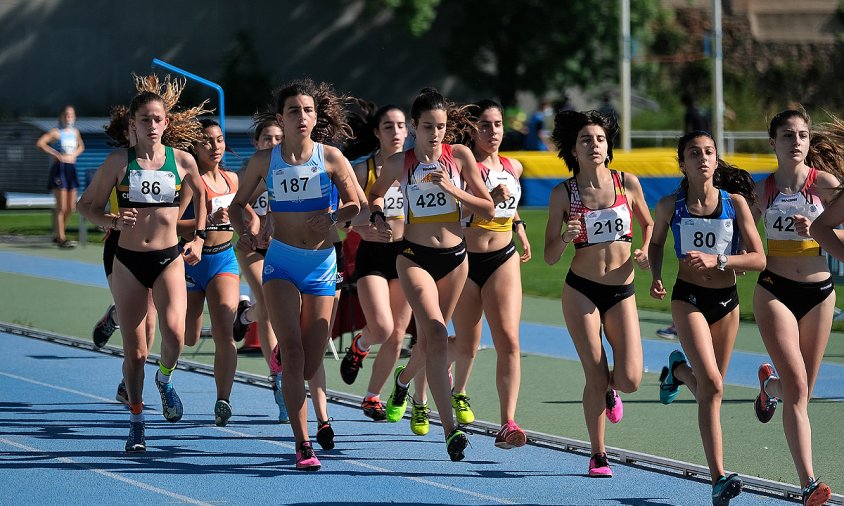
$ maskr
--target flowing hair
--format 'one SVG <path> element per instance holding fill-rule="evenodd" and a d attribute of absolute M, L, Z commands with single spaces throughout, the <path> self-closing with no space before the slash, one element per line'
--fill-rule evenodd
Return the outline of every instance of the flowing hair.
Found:
<path fill-rule="evenodd" d="M 435 110 L 445 111 L 447 115 L 446 131 L 443 142 L 447 144 L 459 143 L 468 137 L 477 132 L 476 122 L 469 110 L 471 106 L 459 106 L 443 96 L 434 88 L 423 88 L 412 104 L 410 117 L 418 123 L 422 113 Z"/>
<path fill-rule="evenodd" d="M 749 172 L 725 161 L 718 157 L 713 176 L 713 186 L 733 194 L 738 194 L 744 197 L 751 207 L 756 203 L 756 195 L 754 191 L 755 183 Z M 687 133 L 679 138 L 677 151 L 679 162 L 684 162 L 684 151 L 688 143 L 695 138 L 702 137 L 710 138 L 715 145 L 715 140 L 709 132 L 698 130 Z M 684 193 L 688 191 L 688 179 L 684 173 L 679 185 L 678 193 Z"/>

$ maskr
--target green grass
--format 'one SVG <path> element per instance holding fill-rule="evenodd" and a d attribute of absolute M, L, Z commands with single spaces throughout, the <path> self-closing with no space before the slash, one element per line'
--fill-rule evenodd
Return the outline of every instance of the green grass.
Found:
<path fill-rule="evenodd" d="M 43 236 L 52 237 L 52 211 L 43 209 L 0 210 L 0 235 Z M 80 215 L 74 211 L 67 224 L 66 232 L 69 239 L 78 241 Z M 103 231 L 88 222 L 88 242 L 101 242 L 103 235 Z"/>

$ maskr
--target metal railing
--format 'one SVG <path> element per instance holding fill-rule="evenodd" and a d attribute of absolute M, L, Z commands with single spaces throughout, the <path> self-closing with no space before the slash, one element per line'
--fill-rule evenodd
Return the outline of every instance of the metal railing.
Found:
<path fill-rule="evenodd" d="M 631 139 L 653 140 L 655 146 L 660 147 L 666 141 L 676 142 L 679 137 L 683 135 L 683 131 L 679 130 L 631 130 Z M 724 131 L 724 138 L 725 140 L 724 153 L 735 153 L 736 141 L 753 140 L 765 140 L 769 138 L 767 131 Z"/>

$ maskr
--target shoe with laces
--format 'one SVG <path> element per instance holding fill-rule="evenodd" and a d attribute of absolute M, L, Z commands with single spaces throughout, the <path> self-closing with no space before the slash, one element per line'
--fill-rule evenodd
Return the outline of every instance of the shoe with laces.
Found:
<path fill-rule="evenodd" d="M 410 427 L 413 433 L 420 436 L 424 436 L 428 434 L 430 426 L 429 413 L 429 409 L 427 403 L 416 403 L 415 400 L 412 404 Z"/>
<path fill-rule="evenodd" d="M 464 393 L 453 394 L 452 395 L 452 404 L 458 424 L 464 425 L 471 423 L 476 419 L 469 403 L 469 397 Z"/>
<path fill-rule="evenodd" d="M 136 453 L 145 452 L 146 448 L 145 441 L 145 429 L 144 422 L 130 422 L 130 431 L 125 446 L 125 451 L 128 453 Z"/>
<path fill-rule="evenodd" d="M 463 452 L 468 445 L 468 439 L 465 433 L 459 429 L 455 429 L 446 437 L 447 451 L 452 461 L 459 461 L 463 460 L 465 456 Z"/>
<path fill-rule="evenodd" d="M 160 382 L 156 378 L 155 383 L 159 391 L 162 403 L 162 412 L 166 420 L 173 423 L 177 422 L 183 417 L 183 408 L 182 403 L 171 382 L 164 383 Z"/>
<path fill-rule="evenodd" d="M 506 424 L 504 424 L 496 436 L 495 442 L 495 446 L 502 449 L 510 449 L 524 446 L 527 442 L 527 438 L 525 433 L 513 420 L 509 420 Z"/>
<path fill-rule="evenodd" d="M 742 482 L 737 474 L 731 474 L 728 476 L 720 476 L 713 486 L 712 495 L 712 502 L 713 506 L 728 506 L 731 499 L 739 495 L 742 489 Z"/>
<path fill-rule="evenodd" d="M 296 469 L 304 471 L 317 471 L 321 468 L 321 464 L 313 450 L 310 441 L 305 441 L 299 444 L 299 448 L 296 453 Z"/>
<path fill-rule="evenodd" d="M 225 400 L 221 399 L 216 401 L 214 409 L 215 419 L 215 425 L 219 427 L 223 427 L 227 425 L 228 420 L 232 417 L 232 408 L 230 403 Z"/>
<path fill-rule="evenodd" d="M 405 366 L 398 366 L 394 372 L 394 385 L 393 390 L 388 400 L 386 410 L 386 420 L 394 423 L 400 421 L 406 412 L 407 405 L 408 387 L 401 387 L 398 383 L 398 379 Z"/>
<path fill-rule="evenodd" d="M 616 390 L 610 389 L 606 394 L 605 401 L 606 405 L 605 414 L 609 421 L 614 424 L 618 423 L 623 417 L 623 404 Z"/>
<path fill-rule="evenodd" d="M 335 446 L 334 438 L 335 434 L 331 425 L 330 420 L 322 421 L 318 420 L 318 427 L 316 437 L 318 443 L 323 450 L 332 450 Z"/>
<path fill-rule="evenodd" d="M 95 325 L 92 332 L 92 338 L 94 343 L 97 348 L 103 347 L 108 341 L 115 331 L 119 326 L 116 320 L 116 308 L 114 304 L 111 304 L 107 309 L 104 315 Z"/>
<path fill-rule="evenodd" d="M 367 356 L 369 352 L 363 351 L 359 348 L 359 344 L 362 334 L 358 333 L 354 338 L 350 346 L 347 348 L 346 353 L 341 363 L 340 368 L 341 377 L 346 384 L 350 385 L 354 383 L 359 372 L 362 367 L 363 360 Z"/>
<path fill-rule="evenodd" d="M 126 389 L 125 383 L 122 379 L 117 388 L 117 393 L 116 391 L 115 399 L 122 404 L 127 405 L 129 404 L 128 393 Z"/>
<path fill-rule="evenodd" d="M 233 324 L 233 334 L 235 342 L 239 342 L 243 340 L 248 330 L 248 324 L 243 324 L 242 319 L 243 313 L 251 307 L 250 298 L 246 295 L 241 295 L 240 300 L 237 307 L 236 314 Z"/>
<path fill-rule="evenodd" d="M 669 325 L 671 326 L 661 329 L 659 329 L 655 332 L 656 336 L 664 339 L 675 340 L 677 339 L 677 333 L 676 329 L 674 325 Z"/>
<path fill-rule="evenodd" d="M 802 504 L 805 506 L 820 506 L 826 503 L 831 497 L 832 493 L 830 487 L 826 484 L 816 479 L 810 478 L 810 482 L 802 491 Z"/>
<path fill-rule="evenodd" d="M 674 370 L 681 364 L 687 363 L 687 359 L 683 352 L 679 350 L 673 350 L 669 356 L 669 365 L 662 369 L 660 377 L 660 400 L 663 404 L 667 405 L 672 403 L 679 393 L 679 387 L 684 383 L 674 376 Z"/>
<path fill-rule="evenodd" d="M 763 363 L 758 370 L 758 377 L 760 385 L 760 393 L 756 398 L 754 402 L 754 408 L 755 414 L 758 420 L 763 423 L 768 423 L 774 415 L 777 407 L 778 398 L 769 396 L 765 389 L 769 381 L 773 379 L 778 379 L 775 370 L 771 364 Z"/>
<path fill-rule="evenodd" d="M 605 452 L 600 452 L 593 455 L 590 459 L 588 473 L 589 477 L 598 478 L 613 478 L 613 473 L 609 465 L 607 456 Z"/>
<path fill-rule="evenodd" d="M 283 395 L 282 388 L 282 373 L 280 372 L 272 377 L 272 386 L 274 399 L 278 407 L 278 419 L 279 423 L 290 423 L 289 417 Z"/>
<path fill-rule="evenodd" d="M 371 397 L 367 397 L 362 401 L 361 405 L 364 415 L 370 418 L 374 421 L 384 421 L 386 418 L 386 412 L 384 407 L 379 398 Z"/>

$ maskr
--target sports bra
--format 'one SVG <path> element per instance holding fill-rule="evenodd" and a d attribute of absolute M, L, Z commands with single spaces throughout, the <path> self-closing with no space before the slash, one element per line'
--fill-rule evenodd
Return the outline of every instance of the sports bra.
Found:
<path fill-rule="evenodd" d="M 431 174 L 445 168 L 453 184 L 459 188 L 463 187 L 462 179 L 457 169 L 451 145 L 443 144 L 441 157 L 436 162 L 419 162 L 412 148 L 404 152 L 404 169 L 401 182 L 401 188 L 404 195 L 407 213 L 406 218 L 406 223 L 460 223 L 461 207 L 457 200 L 432 181 Z"/>
<path fill-rule="evenodd" d="M 705 216 L 694 215 L 687 209 L 686 191 L 681 191 L 677 193 L 674 212 L 671 222 L 671 228 L 674 240 L 675 253 L 678 258 L 682 258 L 690 251 L 698 251 L 711 254 L 725 254 L 730 255 L 737 254 L 740 236 L 736 230 L 735 223 L 736 213 L 729 193 L 719 189 L 719 200 L 715 210 L 712 214 Z"/>
<path fill-rule="evenodd" d="M 498 171 L 492 171 L 481 163 L 477 164 L 486 187 L 490 191 L 500 184 L 504 185 L 509 189 L 510 198 L 496 205 L 494 209 L 495 215 L 492 220 L 488 220 L 474 214 L 469 215 L 468 219 L 463 222 L 466 227 L 477 227 L 497 232 L 512 231 L 512 224 L 521 196 L 521 186 L 518 178 L 509 159 L 504 157 L 498 157 L 504 170 Z"/>
<path fill-rule="evenodd" d="M 332 189 L 334 185 L 325 169 L 324 150 L 324 145 L 320 143 L 314 143 L 311 158 L 300 165 L 289 165 L 282 157 L 280 144 L 272 148 L 271 157 L 266 181 L 268 192 L 270 211 L 275 212 L 302 212 L 328 209 L 332 207 Z"/>
<path fill-rule="evenodd" d="M 817 173 L 816 168 L 811 168 L 803 187 L 799 192 L 791 194 L 784 194 L 777 189 L 774 173 L 765 179 L 765 196 L 766 206 L 764 216 L 764 221 L 768 255 L 773 256 L 816 256 L 821 254 L 820 245 L 812 238 L 799 235 L 794 225 L 794 215 L 802 215 L 814 221 L 824 210 L 824 206 L 815 188 Z"/>
<path fill-rule="evenodd" d="M 610 207 L 593 210 L 584 205 L 581 199 L 576 178 L 572 177 L 565 181 L 564 185 L 568 193 L 570 202 L 570 216 L 576 214 L 580 215 L 581 233 L 572 241 L 576 249 L 613 241 L 632 242 L 632 211 L 629 206 L 624 187 L 624 175 L 620 172 L 611 170 L 615 195 L 615 200 Z"/>
<path fill-rule="evenodd" d="M 177 168 L 173 148 L 165 145 L 165 162 L 159 169 L 151 170 L 141 168 L 137 161 L 136 151 L 134 147 L 127 149 L 128 160 L 126 173 L 117 188 L 117 202 L 120 208 L 179 207 L 182 181 Z"/>

